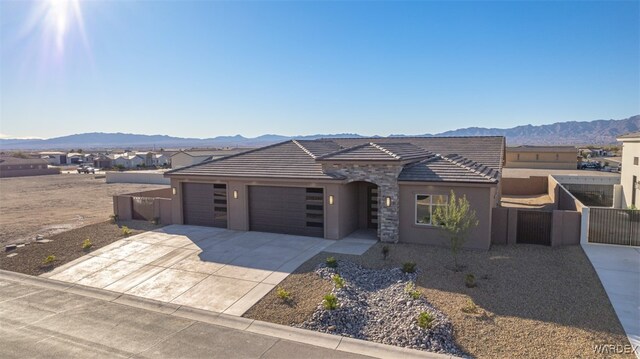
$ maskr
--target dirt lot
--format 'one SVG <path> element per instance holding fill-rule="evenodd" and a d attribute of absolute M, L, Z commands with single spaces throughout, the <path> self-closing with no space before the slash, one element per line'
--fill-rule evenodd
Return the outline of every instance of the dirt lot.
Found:
<path fill-rule="evenodd" d="M 98 249 L 126 237 L 123 232 L 123 226 L 127 226 L 131 231 L 130 235 L 135 235 L 143 232 L 161 227 L 146 221 L 120 221 L 116 224 L 109 221 L 103 221 L 50 236 L 48 243 L 34 242 L 7 253 L 0 254 L 0 269 L 13 271 L 33 275 L 39 275 L 61 265 L 83 256 L 89 251 Z M 84 249 L 83 242 L 88 238 L 92 244 L 90 248 Z M 45 265 L 44 260 L 49 256 L 54 256 L 56 260 Z"/>
<path fill-rule="evenodd" d="M 377 244 L 362 256 L 337 255 L 321 253 L 307 262 L 279 285 L 291 293 L 293 300 L 288 304 L 278 299 L 274 289 L 246 313 L 247 317 L 289 325 L 300 323 L 309 317 L 331 287 L 314 277 L 313 269 L 330 255 L 340 259 L 350 260 L 371 268 L 394 267 L 408 261 L 416 262 L 419 272 L 417 287 L 430 302 L 450 317 L 454 325 L 454 332 L 458 345 L 475 358 L 572 358 L 605 357 L 594 353 L 594 344 L 629 344 L 621 326 L 590 262 L 579 246 L 556 248 L 531 245 L 496 246 L 489 251 L 462 251 L 460 262 L 467 266 L 462 272 L 453 272 L 450 249 L 403 244 L 390 245 L 389 259 L 382 261 L 381 244 Z M 465 276 L 469 272 L 476 276 L 477 286 L 472 288 L 465 287 Z M 461 309 L 468 306 L 470 299 L 477 307 L 477 313 L 466 313 Z M 612 355 L 616 358 L 634 358 L 630 355 Z"/>
<path fill-rule="evenodd" d="M 113 212 L 112 201 L 113 195 L 163 188 L 167 186 L 136 184 L 106 184 L 104 178 L 96 179 L 94 175 L 67 174 L 58 175 L 6 178 L 0 179 L 0 244 L 4 244 L 31 240 L 38 234 L 49 236 L 83 226 L 107 220 Z"/>

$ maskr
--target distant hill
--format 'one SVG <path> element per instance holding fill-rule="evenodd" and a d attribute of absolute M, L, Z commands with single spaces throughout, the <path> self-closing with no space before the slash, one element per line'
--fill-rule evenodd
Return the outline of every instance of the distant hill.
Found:
<path fill-rule="evenodd" d="M 151 135 L 116 133 L 83 133 L 47 139 L 0 139 L 0 150 L 37 150 L 52 149 L 66 150 L 82 148 L 86 150 L 91 149 L 136 148 L 143 149 L 207 147 L 258 147 L 294 138 L 299 139 L 362 137 L 361 135 L 351 133 L 337 134 L 319 134 L 293 137 L 274 134 L 267 134 L 252 138 L 247 138 L 240 135 L 232 136 L 221 136 L 203 139 L 197 138 L 183 138 L 164 135 Z M 561 122 L 548 125 L 535 126 L 531 125 L 519 126 L 507 129 L 473 127 L 454 130 L 436 134 L 427 134 L 419 135 L 424 137 L 441 136 L 505 136 L 509 145 L 604 145 L 616 143 L 616 136 L 630 132 L 640 131 L 640 114 L 626 119 L 618 120 L 602 120 L 578 122 Z M 389 137 L 403 137 L 406 135 L 398 134 Z"/>
<path fill-rule="evenodd" d="M 599 145 L 616 144 L 616 136 L 626 133 L 640 131 L 640 114 L 626 119 L 618 120 L 602 120 L 578 122 L 574 121 L 568 122 L 561 122 L 548 125 L 533 126 L 529 125 L 519 126 L 507 129 L 487 128 L 474 127 L 449 131 L 438 134 L 438 136 L 506 136 L 508 145 L 581 145 L 590 144 Z"/>

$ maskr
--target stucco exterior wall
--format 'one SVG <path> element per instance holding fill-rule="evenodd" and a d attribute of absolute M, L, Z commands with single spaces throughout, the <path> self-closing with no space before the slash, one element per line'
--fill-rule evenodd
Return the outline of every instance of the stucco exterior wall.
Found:
<path fill-rule="evenodd" d="M 512 168 L 529 168 L 552 169 L 577 169 L 577 150 L 574 152 L 539 152 L 519 151 L 507 148 L 506 153 L 506 160 L 505 167 Z"/>
<path fill-rule="evenodd" d="M 634 142 L 628 141 L 623 142 L 622 157 L 622 167 L 621 180 L 623 196 L 621 203 L 623 208 L 627 208 L 632 205 L 633 176 L 636 176 L 637 180 L 640 181 L 640 163 L 637 165 L 634 164 L 634 157 L 640 157 L 640 139 L 638 139 Z M 636 185 L 636 201 L 635 206 L 640 208 L 640 185 Z"/>
<path fill-rule="evenodd" d="M 502 195 L 538 195 L 547 193 L 548 180 L 546 176 L 533 176 L 526 178 L 502 178 Z"/>
<path fill-rule="evenodd" d="M 13 170 L 15 169 L 5 170 L 0 170 L 0 178 L 14 177 L 33 176 L 49 175 L 60 174 L 60 168 L 35 168 L 33 169 L 21 169 Z"/>
<path fill-rule="evenodd" d="M 479 224 L 469 232 L 464 248 L 486 250 L 490 248 L 491 240 L 492 206 L 493 201 L 491 188 L 497 185 L 467 185 L 461 186 L 453 184 L 412 184 L 400 183 L 400 242 L 445 246 L 449 246 L 449 241 L 439 227 L 415 224 L 415 196 L 419 194 L 442 195 L 449 195 L 452 189 L 457 197 L 465 196 L 476 213 Z"/>

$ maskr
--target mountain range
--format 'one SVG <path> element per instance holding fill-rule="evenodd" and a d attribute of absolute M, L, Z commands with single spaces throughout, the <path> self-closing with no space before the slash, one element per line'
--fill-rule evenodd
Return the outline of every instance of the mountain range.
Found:
<path fill-rule="evenodd" d="M 46 139 L 0 139 L 0 150 L 65 150 L 81 148 L 86 149 L 134 148 L 143 149 L 210 147 L 257 147 L 292 139 L 340 138 L 349 137 L 362 137 L 361 135 L 353 133 L 307 135 L 303 136 L 285 136 L 274 134 L 267 134 L 252 138 L 240 136 L 221 136 L 210 138 L 183 138 L 164 135 L 152 135 L 117 133 L 105 133 L 93 132 Z M 424 137 L 442 136 L 446 137 L 461 136 L 505 136 L 509 146 L 520 145 L 607 145 L 616 143 L 616 136 L 631 132 L 640 131 L 640 114 L 625 119 L 617 120 L 574 121 L 535 126 L 527 125 L 504 129 L 494 128 L 472 127 L 432 134 L 416 135 Z M 397 134 L 389 137 L 405 137 L 405 135 Z"/>

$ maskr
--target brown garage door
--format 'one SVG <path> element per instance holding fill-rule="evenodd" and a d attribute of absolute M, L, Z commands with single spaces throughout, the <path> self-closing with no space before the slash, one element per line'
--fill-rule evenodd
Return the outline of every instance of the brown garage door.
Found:
<path fill-rule="evenodd" d="M 277 187 L 265 186 L 249 186 L 249 208 L 250 230 L 319 237 L 324 237 L 324 197 L 322 188 Z"/>
<path fill-rule="evenodd" d="M 223 228 L 227 228 L 227 203 L 226 184 L 184 183 L 182 187 L 183 207 L 183 212 L 184 224 L 219 227 Z"/>

